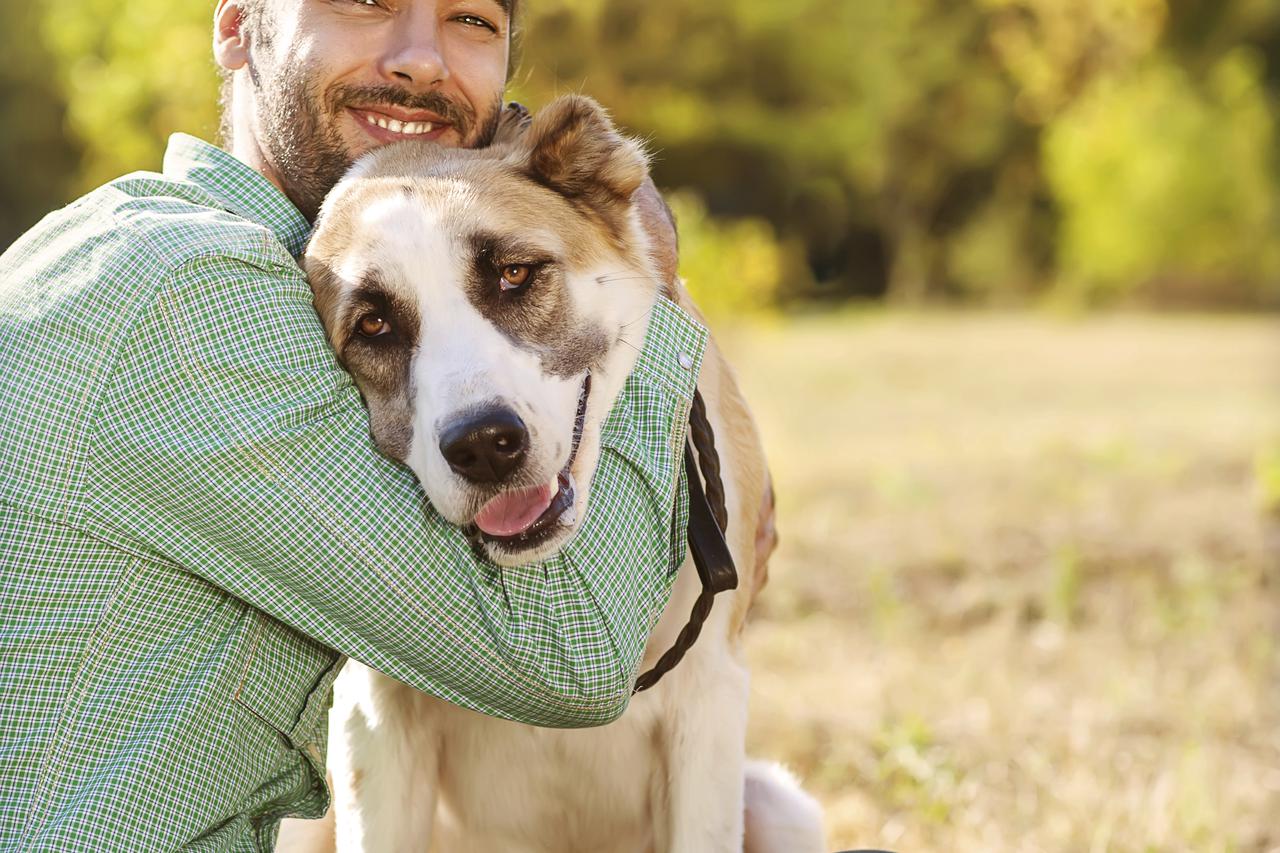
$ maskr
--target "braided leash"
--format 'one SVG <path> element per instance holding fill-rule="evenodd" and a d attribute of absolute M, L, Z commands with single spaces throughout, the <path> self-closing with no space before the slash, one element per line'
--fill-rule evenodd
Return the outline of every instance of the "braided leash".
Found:
<path fill-rule="evenodd" d="M 704 401 L 699 391 L 695 389 L 690 415 L 690 429 L 698 456 L 706 497 L 722 534 L 727 534 L 727 513 L 726 500 L 722 480 L 720 459 L 715 444 L 714 434 L 707 415 Z"/>
<path fill-rule="evenodd" d="M 727 530 L 727 510 L 719 457 L 701 393 L 695 390 L 690 416 L 690 431 L 693 447 L 698 448 L 696 468 L 692 448 L 687 442 L 684 457 L 690 500 L 688 542 L 703 587 L 692 608 L 690 616 L 671 648 L 664 653 L 652 668 L 637 678 L 632 695 L 650 688 L 679 663 L 698 638 L 718 593 L 737 588 L 737 574 L 724 535 Z"/>

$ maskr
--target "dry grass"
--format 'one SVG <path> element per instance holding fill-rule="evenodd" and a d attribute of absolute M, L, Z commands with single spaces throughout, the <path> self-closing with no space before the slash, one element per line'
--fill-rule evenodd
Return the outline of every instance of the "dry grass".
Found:
<path fill-rule="evenodd" d="M 1280 613 L 1275 528 L 1264 512 L 1254 471 L 1264 445 L 1280 445 L 1280 340 L 1275 323 L 1258 319 L 1128 317 L 1074 321 L 1027 317 L 846 314 L 740 327 L 722 336 L 762 424 L 779 491 L 782 544 L 747 638 L 753 678 L 751 751 L 785 761 L 826 804 L 831 848 L 881 846 L 902 851 L 1280 851 Z"/>

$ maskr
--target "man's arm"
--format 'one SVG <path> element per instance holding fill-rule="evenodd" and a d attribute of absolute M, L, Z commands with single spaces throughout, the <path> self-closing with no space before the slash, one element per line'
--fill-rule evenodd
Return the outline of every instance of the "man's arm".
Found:
<path fill-rule="evenodd" d="M 107 524 L 310 636 L 417 688 L 484 713 L 545 725 L 572 726 L 607 722 L 622 712 L 650 628 L 668 599 L 673 568 L 684 556 L 685 495 L 677 488 L 688 408 L 705 342 L 705 331 L 665 299 L 655 307 L 646 344 L 602 433 L 602 452 L 584 525 L 560 554 L 537 565 L 504 570 L 476 557 L 460 532 L 432 510 L 410 472 L 375 451 L 359 394 L 326 345 L 306 282 L 297 271 L 265 270 L 225 257 L 208 257 L 184 264 L 134 331 L 96 419 L 95 506 Z M 681 353 L 694 359 L 693 370 L 680 366 Z"/>

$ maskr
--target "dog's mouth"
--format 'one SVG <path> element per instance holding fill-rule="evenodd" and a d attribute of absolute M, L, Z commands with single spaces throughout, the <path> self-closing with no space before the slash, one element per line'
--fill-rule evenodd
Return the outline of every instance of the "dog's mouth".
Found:
<path fill-rule="evenodd" d="M 509 551 L 524 550 L 543 543 L 559 530 L 574 524 L 575 483 L 571 472 L 582 438 L 592 377 L 588 374 L 584 380 L 580 393 L 568 461 L 551 483 L 504 491 L 486 502 L 477 513 L 472 523 L 464 529 L 471 541 L 496 544 Z"/>

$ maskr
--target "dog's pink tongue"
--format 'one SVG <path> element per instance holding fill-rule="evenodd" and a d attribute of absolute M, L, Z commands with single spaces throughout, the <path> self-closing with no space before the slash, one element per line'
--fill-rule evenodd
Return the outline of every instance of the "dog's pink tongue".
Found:
<path fill-rule="evenodd" d="M 513 536 L 526 530 L 550 505 L 553 495 L 549 484 L 501 493 L 484 505 L 475 518 L 476 527 L 493 536 Z"/>

